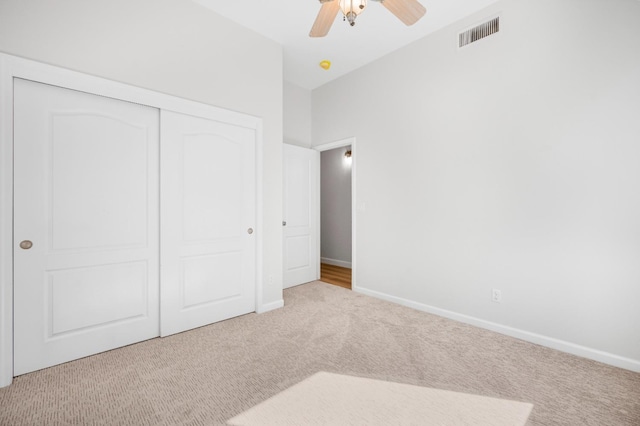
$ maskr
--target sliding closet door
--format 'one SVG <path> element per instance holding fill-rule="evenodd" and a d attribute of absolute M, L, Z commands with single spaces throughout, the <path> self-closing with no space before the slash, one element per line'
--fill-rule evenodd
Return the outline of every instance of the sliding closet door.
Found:
<path fill-rule="evenodd" d="M 255 230 L 255 130 L 224 123 L 162 110 L 161 188 L 161 334 L 165 336 L 250 312 L 255 311 L 255 255 L 256 249 Z"/>
<path fill-rule="evenodd" d="M 15 79 L 14 111 L 15 179 L 14 226 L 14 374 L 18 375 L 157 336 L 159 332 L 159 266 L 158 261 L 159 197 L 159 111 L 153 108 L 24 80 Z"/>

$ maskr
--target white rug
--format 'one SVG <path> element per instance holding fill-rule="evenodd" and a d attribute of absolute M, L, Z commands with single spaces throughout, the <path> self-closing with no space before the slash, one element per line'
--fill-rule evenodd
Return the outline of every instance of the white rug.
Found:
<path fill-rule="evenodd" d="M 499 399 L 363 378 L 320 372 L 291 387 L 228 421 L 228 425 L 241 426 L 266 425 L 272 426 L 333 425 L 417 425 L 460 426 L 466 425 L 519 426 L 525 425 L 532 408 L 532 404 Z"/>

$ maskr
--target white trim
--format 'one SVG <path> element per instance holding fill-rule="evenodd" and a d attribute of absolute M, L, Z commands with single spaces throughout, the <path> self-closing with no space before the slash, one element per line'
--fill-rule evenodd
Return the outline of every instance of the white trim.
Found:
<path fill-rule="evenodd" d="M 264 224 L 263 215 L 263 187 L 262 182 L 264 182 L 263 175 L 263 144 L 262 119 L 257 123 L 256 132 L 256 174 L 255 178 L 256 196 L 256 222 L 255 226 L 256 244 L 256 299 L 255 305 L 256 309 L 256 313 L 265 312 L 264 307 L 264 294 L 263 289 L 264 279 L 263 264 L 264 266 L 263 249 L 264 240 L 263 237 Z"/>
<path fill-rule="evenodd" d="M 311 147 L 315 150 L 321 152 L 330 150 L 355 144 L 356 140 L 355 136 L 350 138 L 348 138 L 328 143 Z"/>
<path fill-rule="evenodd" d="M 256 131 L 256 229 L 263 230 L 263 160 L 262 119 L 257 117 L 117 82 L 5 54 L 0 52 L 0 387 L 8 386 L 13 380 L 13 78 L 20 78 L 150 106 L 156 108 L 213 120 L 219 120 Z M 264 312 L 280 304 L 281 301 L 262 305 L 263 289 L 263 243 L 262 232 L 256 232 L 256 312 Z"/>
<path fill-rule="evenodd" d="M 339 260 L 329 258 L 321 257 L 320 261 L 323 263 L 330 265 L 342 267 L 351 269 L 352 267 L 352 263 L 350 262 Z"/>
<path fill-rule="evenodd" d="M 352 290 L 356 290 L 357 288 L 356 249 L 357 212 L 356 209 L 357 204 L 356 180 L 357 161 L 356 138 L 354 137 L 344 139 L 340 140 L 312 147 L 312 148 L 320 152 L 347 146 L 351 146 L 352 156 L 351 170 L 352 178 L 352 197 L 351 201 L 352 215 L 352 260 L 351 264 L 352 274 Z M 321 230 L 319 225 L 318 228 L 318 245 L 321 238 L 320 234 Z M 320 210 L 320 189 L 318 192 L 318 207 Z M 318 250 L 318 263 L 320 263 L 320 247 Z M 318 173 L 320 173 L 320 167 L 318 167 Z M 320 219 L 320 214 L 318 216 Z"/>
<path fill-rule="evenodd" d="M 636 372 L 640 372 L 640 361 L 624 357 L 565 341 L 519 329 L 488 321 L 474 317 L 442 309 L 428 305 L 361 287 L 353 290 L 359 293 L 402 305 L 411 308 L 475 326 L 543 346 L 603 363 Z"/>
<path fill-rule="evenodd" d="M 264 303 L 260 305 L 260 309 L 255 311 L 257 312 L 256 313 L 260 314 L 264 313 L 284 307 L 284 301 L 285 300 L 281 299 L 276 301 L 264 304 Z"/>
<path fill-rule="evenodd" d="M 13 243 L 13 115 L 12 78 L 6 78 L 10 73 L 8 60 L 3 54 L 0 58 L 0 388 L 11 384 L 13 376 L 13 259 L 12 253 Z"/>
<path fill-rule="evenodd" d="M 222 120 L 226 123 L 252 129 L 258 129 L 261 118 L 198 102 L 106 79 L 81 73 L 74 71 L 0 53 L 8 65 L 7 69 L 8 73 L 1 77 L 7 79 L 12 100 L 12 79 L 15 77 L 112 98 L 145 105 L 164 110 L 176 112 L 217 121 Z"/>
<path fill-rule="evenodd" d="M 316 280 L 320 280 L 321 276 L 321 261 L 320 257 L 321 255 L 321 155 L 320 151 L 317 151 L 316 162 L 316 233 L 316 251 L 317 257 L 316 264 Z"/>

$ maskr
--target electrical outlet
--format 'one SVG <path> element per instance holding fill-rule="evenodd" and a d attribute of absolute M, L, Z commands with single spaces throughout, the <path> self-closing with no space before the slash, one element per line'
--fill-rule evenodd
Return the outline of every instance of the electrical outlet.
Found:
<path fill-rule="evenodd" d="M 492 301 L 498 303 L 502 302 L 501 301 L 501 291 L 498 289 L 492 289 Z"/>
<path fill-rule="evenodd" d="M 269 275 L 269 282 L 270 286 L 272 283 L 273 285 L 274 277 L 273 275 Z"/>

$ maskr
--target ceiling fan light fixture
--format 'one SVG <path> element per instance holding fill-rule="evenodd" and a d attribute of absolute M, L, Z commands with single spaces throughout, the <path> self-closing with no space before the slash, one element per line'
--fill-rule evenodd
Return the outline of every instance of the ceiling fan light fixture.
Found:
<path fill-rule="evenodd" d="M 340 0 L 340 8 L 345 18 L 351 26 L 355 25 L 355 20 L 358 15 L 363 12 L 367 4 L 367 0 Z"/>
<path fill-rule="evenodd" d="M 312 37 L 322 37 L 326 36 L 339 12 L 342 11 L 345 22 L 347 19 L 352 27 L 355 23 L 356 17 L 363 12 L 367 5 L 367 0 L 319 0 L 321 7 L 319 12 L 309 34 Z M 417 0 L 371 0 L 379 3 L 406 25 L 409 26 L 414 24 L 423 17 L 426 12 L 425 7 Z"/>

